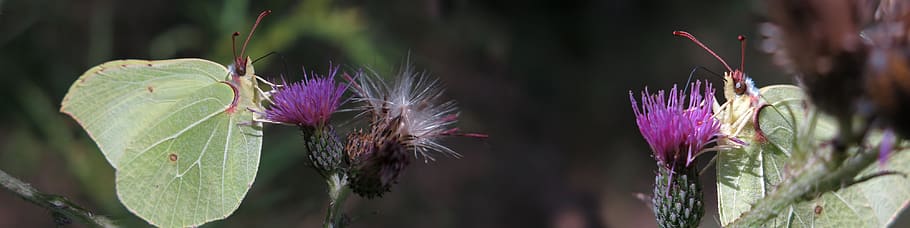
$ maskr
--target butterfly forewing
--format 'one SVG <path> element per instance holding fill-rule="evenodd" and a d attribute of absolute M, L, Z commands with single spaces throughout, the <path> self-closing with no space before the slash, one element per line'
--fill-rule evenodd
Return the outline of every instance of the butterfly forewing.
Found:
<path fill-rule="evenodd" d="M 222 66 L 206 60 L 198 59 L 182 59 L 178 60 L 149 61 L 143 60 L 120 60 L 108 62 L 92 68 L 82 75 L 72 86 L 62 102 L 61 111 L 71 116 L 84 128 L 99 147 L 112 166 L 116 168 L 120 158 L 128 143 L 134 138 L 139 137 L 139 133 L 150 126 L 155 118 L 164 114 L 167 108 L 183 97 L 202 87 L 215 83 L 224 77 L 217 73 Z"/>

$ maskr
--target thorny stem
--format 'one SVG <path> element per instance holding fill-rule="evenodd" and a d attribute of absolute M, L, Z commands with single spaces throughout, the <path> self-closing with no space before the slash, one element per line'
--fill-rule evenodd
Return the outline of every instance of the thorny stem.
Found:
<path fill-rule="evenodd" d="M 348 184 L 344 173 L 337 171 L 327 176 L 328 192 L 330 199 L 328 210 L 325 219 L 323 227 L 328 228 L 338 228 L 345 227 L 347 222 L 343 214 L 343 205 L 351 190 L 347 186 Z"/>
<path fill-rule="evenodd" d="M 31 186 L 31 185 L 11 176 L 0 169 L 0 184 L 4 188 L 17 195 L 21 198 L 27 201 L 50 210 L 54 213 L 58 213 L 68 217 L 74 217 L 79 219 L 88 225 L 96 227 L 117 227 L 110 219 L 100 215 L 96 215 L 67 200 L 63 197 L 40 192 Z"/>
<path fill-rule="evenodd" d="M 854 178 L 863 170 L 876 161 L 878 154 L 867 150 L 860 150 L 855 155 L 848 158 L 839 166 L 832 166 L 822 161 L 809 162 L 804 169 L 795 176 L 787 179 L 779 185 L 775 191 L 756 202 L 752 209 L 733 222 L 729 227 L 762 227 L 768 221 L 776 217 L 790 205 L 812 199 L 826 192 L 833 191 L 848 187 L 852 184 L 858 183 Z M 847 154 L 847 151 L 833 151 L 833 153 Z M 839 149 L 847 150 L 843 146 Z"/>

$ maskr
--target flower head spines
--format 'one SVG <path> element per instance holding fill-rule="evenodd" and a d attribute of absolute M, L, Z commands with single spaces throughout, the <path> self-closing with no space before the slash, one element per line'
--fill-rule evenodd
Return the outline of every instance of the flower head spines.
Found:
<path fill-rule="evenodd" d="M 284 82 L 283 86 L 276 88 L 276 92 L 271 97 L 271 105 L 263 113 L 264 118 L 270 121 L 311 128 L 319 128 L 325 126 L 329 121 L 331 116 L 338 108 L 342 102 L 341 97 L 346 89 L 346 85 L 337 83 L 333 79 L 339 67 L 332 67 L 327 76 L 321 77 L 313 72 L 313 77 L 308 77 L 305 73 L 305 78 L 303 81 L 291 83 Z"/>
<path fill-rule="evenodd" d="M 651 95 L 647 89 L 642 93 L 642 104 L 640 109 L 631 91 L 630 98 L 640 131 L 650 146 L 656 159 L 665 166 L 672 167 L 678 164 L 689 166 L 709 142 L 720 133 L 720 122 L 713 117 L 712 106 L 714 99 L 713 95 L 714 91 L 710 83 L 705 83 L 704 97 L 701 93 L 701 81 L 696 81 L 692 85 L 688 98 L 688 107 L 685 107 L 685 100 L 686 96 L 684 91 L 680 92 L 675 85 L 669 92 L 669 96 L 665 100 L 664 91 L 660 91 L 655 95 Z"/>
<path fill-rule="evenodd" d="M 428 78 L 425 74 L 415 72 L 414 68 L 405 66 L 396 79 L 394 84 L 388 86 L 376 73 L 370 74 L 358 73 L 355 77 L 349 79 L 352 83 L 352 88 L 357 96 L 352 100 L 362 103 L 360 109 L 372 117 L 371 122 L 387 121 L 391 119 L 400 118 L 400 124 L 395 133 L 404 144 L 411 150 L 429 160 L 434 160 L 429 152 L 436 151 L 448 156 L 461 157 L 458 153 L 445 146 L 438 143 L 439 139 L 445 136 L 453 135 L 453 125 L 457 122 L 458 114 L 456 103 L 452 101 L 439 102 L 442 96 L 443 90 L 439 82 Z"/>

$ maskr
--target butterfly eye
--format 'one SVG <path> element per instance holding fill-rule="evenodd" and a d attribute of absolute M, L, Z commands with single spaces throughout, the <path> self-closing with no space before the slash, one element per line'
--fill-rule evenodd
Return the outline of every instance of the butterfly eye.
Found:
<path fill-rule="evenodd" d="M 738 81 L 734 83 L 734 91 L 737 95 L 741 95 L 745 93 L 746 91 L 746 87 L 745 87 L 743 82 L 742 81 Z"/>

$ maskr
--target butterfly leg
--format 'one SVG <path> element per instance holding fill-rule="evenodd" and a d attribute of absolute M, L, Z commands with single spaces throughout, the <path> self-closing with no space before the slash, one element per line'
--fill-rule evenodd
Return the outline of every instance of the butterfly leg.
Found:
<path fill-rule="evenodd" d="M 749 123 L 750 118 L 746 118 L 748 117 L 752 115 L 753 115 L 754 109 L 749 109 L 749 111 L 747 111 L 740 116 L 733 124 L 733 128 L 734 130 L 732 135 L 735 136 L 739 135 L 744 128 L 745 128 L 747 123 Z"/>
<path fill-rule="evenodd" d="M 268 92 L 263 91 L 262 89 L 257 86 L 255 86 L 258 93 L 266 100 L 270 103 L 274 103 L 273 102 L 271 99 L 271 95 L 275 93 L 275 91 L 274 89 Z"/>
<path fill-rule="evenodd" d="M 254 116 L 252 120 L 238 123 L 240 125 L 251 125 L 254 123 L 268 123 L 275 124 L 292 126 L 291 124 L 283 123 L 261 118 Z M 254 113 L 259 114 L 261 114 L 261 112 L 248 107 L 247 106 L 247 110 Z"/>
<path fill-rule="evenodd" d="M 699 172 L 699 176 L 704 175 L 704 174 L 708 169 L 710 167 L 715 164 L 717 159 L 718 155 L 714 155 L 709 161 Z"/>
<path fill-rule="evenodd" d="M 237 125 L 246 126 L 252 126 L 256 123 L 267 123 L 283 125 L 288 125 L 288 124 L 277 122 L 272 121 L 264 119 L 253 118 L 253 120 L 249 121 L 245 121 L 237 123 Z"/>
<path fill-rule="evenodd" d="M 274 89 L 274 88 L 278 88 L 283 87 L 283 85 L 279 85 L 272 83 L 261 77 L 257 75 L 254 75 L 256 79 L 270 86 Z"/>
<path fill-rule="evenodd" d="M 728 111 L 724 109 L 728 109 L 726 108 L 730 107 L 730 102 L 725 102 L 724 104 L 714 108 L 714 113 L 712 117 L 717 118 L 724 113 L 725 113 Z"/>

